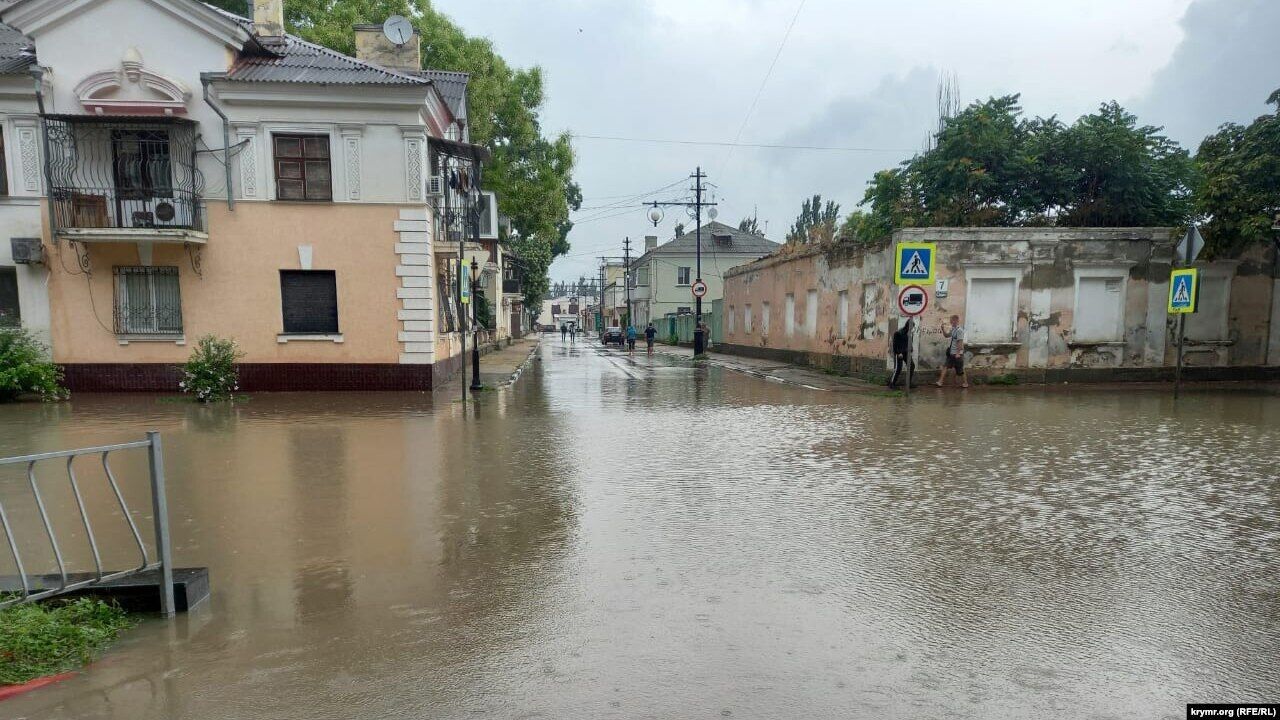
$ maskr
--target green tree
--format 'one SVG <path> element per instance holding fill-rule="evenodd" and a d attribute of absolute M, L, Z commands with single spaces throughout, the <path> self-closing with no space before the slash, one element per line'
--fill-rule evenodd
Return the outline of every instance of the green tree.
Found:
<path fill-rule="evenodd" d="M 799 244 L 830 241 L 834 238 L 839 220 L 839 205 L 829 200 L 823 207 L 821 194 L 816 194 L 811 199 L 803 200 L 801 212 L 785 238 L 788 243 Z"/>
<path fill-rule="evenodd" d="M 550 287 L 546 273 L 554 257 L 568 252 L 569 213 L 581 206 L 582 194 L 572 177 L 574 154 L 568 132 L 549 139 L 543 135 L 538 114 L 545 100 L 541 68 L 520 69 L 509 66 L 486 38 L 470 37 L 449 18 L 432 7 L 428 0 L 289 0 L 285 4 L 287 29 L 307 40 L 346 54 L 354 54 L 354 24 L 379 23 L 395 13 L 409 18 L 419 33 L 424 67 L 468 72 L 468 117 L 471 142 L 487 146 L 494 157 L 484 170 L 483 187 L 497 193 L 500 213 L 510 219 L 511 234 L 503 239 L 520 255 L 526 307 L 536 307 Z M 216 0 L 213 4 L 243 16 L 245 0 Z"/>
<path fill-rule="evenodd" d="M 1251 243 L 1265 241 L 1276 236 L 1271 227 L 1280 208 L 1280 88 L 1267 99 L 1275 109 L 1272 113 L 1258 117 L 1248 127 L 1228 122 L 1201 143 L 1196 158 L 1200 179 L 1196 196 L 1196 210 L 1208 219 L 1203 228 L 1207 249 L 1213 252 L 1230 252 Z"/>
<path fill-rule="evenodd" d="M 739 231 L 745 232 L 760 236 L 764 236 L 759 225 L 757 216 L 753 215 L 753 216 L 744 218 L 739 222 L 738 227 Z"/>
<path fill-rule="evenodd" d="M 1138 126 L 1134 116 L 1112 101 L 1068 127 L 1054 117 L 1023 119 L 1018 94 L 976 102 L 943 121 L 929 149 L 895 167 L 874 175 L 860 205 L 867 209 L 846 219 L 839 236 L 871 243 L 898 228 L 921 226 L 1070 226 L 1181 225 L 1190 218 L 1194 168 L 1186 151 L 1151 126 Z"/>

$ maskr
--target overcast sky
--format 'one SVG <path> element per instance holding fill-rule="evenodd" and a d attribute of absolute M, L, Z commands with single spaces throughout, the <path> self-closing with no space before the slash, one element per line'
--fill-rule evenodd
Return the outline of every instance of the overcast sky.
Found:
<path fill-rule="evenodd" d="M 780 242 L 804 198 L 816 192 L 841 204 L 843 214 L 854 208 L 874 170 L 895 165 L 919 149 L 936 120 L 936 90 L 941 73 L 955 74 L 963 101 L 1020 91 L 1027 114 L 1073 119 L 1114 98 L 1194 151 L 1201 138 L 1227 120 L 1246 122 L 1266 111 L 1265 97 L 1280 85 L 1280 0 L 1062 0 L 1052 3 L 1017 0 L 899 0 L 895 3 L 861 0 L 511 0 L 436 0 L 468 33 L 489 37 L 510 64 L 543 66 L 548 98 L 543 114 L 545 130 L 585 135 L 704 142 L 745 143 L 857 148 L 864 150 L 794 150 L 620 141 L 576 138 L 577 177 L 586 199 L 569 239 L 573 249 L 551 267 L 553 280 L 595 275 L 599 255 L 621 255 L 624 235 L 641 245 L 646 233 L 670 239 L 676 221 L 692 222 L 673 209 L 656 231 L 646 220 L 640 199 L 681 199 L 689 183 L 680 181 L 700 163 L 715 186 L 721 221 L 733 224 L 757 211 L 770 239 Z M 794 17 L 794 25 L 779 56 L 777 52 Z M 778 63 L 759 92 L 776 54 Z M 636 197 L 675 183 L 671 190 Z"/>

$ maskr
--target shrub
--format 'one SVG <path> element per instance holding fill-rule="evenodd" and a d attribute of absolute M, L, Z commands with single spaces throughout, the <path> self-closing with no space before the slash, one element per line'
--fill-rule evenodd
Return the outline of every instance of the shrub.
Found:
<path fill-rule="evenodd" d="M 188 361 L 183 367 L 184 378 L 179 384 L 181 391 L 195 395 L 196 399 L 202 402 L 210 402 L 231 400 L 235 391 L 239 389 L 237 362 L 243 355 L 233 339 L 223 339 L 207 334 L 199 339 Z"/>
<path fill-rule="evenodd" d="M 27 330 L 20 328 L 0 328 L 0 402 L 11 402 L 25 395 L 36 395 L 45 400 L 54 400 L 66 397 L 67 391 L 61 386 L 62 370 L 49 359 L 48 348 L 32 336 Z"/>
<path fill-rule="evenodd" d="M 95 655 L 116 639 L 119 633 L 133 625 L 135 621 L 117 606 L 97 599 L 83 598 L 64 602 L 55 601 L 47 604 L 35 603 L 13 606 L 0 611 L 0 685 L 23 683 L 33 679 L 66 671 L 91 661 Z"/>
<path fill-rule="evenodd" d="M 679 343 L 679 337 L 677 333 L 671 333 L 667 339 L 667 343 L 672 346 L 677 346 Z"/>

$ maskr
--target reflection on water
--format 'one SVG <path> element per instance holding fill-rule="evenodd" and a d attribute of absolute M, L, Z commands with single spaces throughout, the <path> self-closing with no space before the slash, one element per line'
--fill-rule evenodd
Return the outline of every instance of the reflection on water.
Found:
<path fill-rule="evenodd" d="M 1275 449 L 1280 443 L 1280 398 L 1239 393 L 1195 393 L 1178 406 L 1157 391 L 920 393 L 911 399 L 823 394 L 661 360 L 605 358 L 585 342 L 566 347 L 552 340 L 513 390 L 486 394 L 469 410 L 447 395 L 263 395 L 233 408 L 206 408 L 136 396 L 84 396 L 64 405 L 0 407 L 0 455 L 124 440 L 153 427 L 165 433 L 176 552 L 181 563 L 210 566 L 215 595 L 207 606 L 171 624 L 149 620 L 81 677 L 0 705 L 4 716 L 36 718 L 809 717 L 1182 717 L 1186 702 L 1280 697 L 1280 608 Z"/>

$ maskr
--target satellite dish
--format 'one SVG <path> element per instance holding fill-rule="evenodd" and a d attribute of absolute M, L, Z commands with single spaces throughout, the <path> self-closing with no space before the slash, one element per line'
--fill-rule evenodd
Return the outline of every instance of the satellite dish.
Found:
<path fill-rule="evenodd" d="M 412 39 L 414 31 L 411 22 L 403 16 L 399 15 L 392 15 L 383 23 L 383 32 L 389 41 L 398 46 L 402 46 Z"/>
<path fill-rule="evenodd" d="M 714 221 L 718 215 L 718 209 L 714 206 L 710 206 L 707 212 L 709 219 Z"/>

